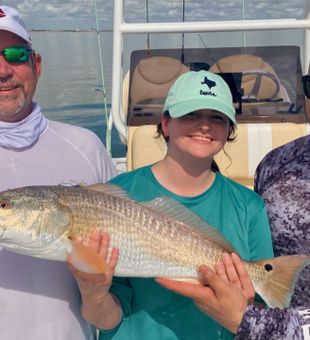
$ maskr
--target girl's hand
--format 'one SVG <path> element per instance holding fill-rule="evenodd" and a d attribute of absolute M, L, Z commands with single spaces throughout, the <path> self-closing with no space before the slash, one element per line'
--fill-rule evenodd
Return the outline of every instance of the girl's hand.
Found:
<path fill-rule="evenodd" d="M 70 254 L 68 258 L 68 266 L 77 282 L 82 298 L 82 306 L 81 308 L 83 317 L 89 322 L 101 329 L 110 329 L 116 326 L 121 321 L 122 311 L 119 302 L 116 297 L 112 295 L 109 291 L 118 259 L 118 249 L 113 248 L 109 259 L 108 254 L 110 239 L 108 233 L 102 233 L 98 231 L 91 234 L 89 243 L 86 247 L 98 254 L 102 260 L 101 267 L 105 268 L 104 273 L 88 273 L 78 270 L 73 264 Z M 72 241 L 81 244 L 81 240 Z"/>
<path fill-rule="evenodd" d="M 252 282 L 242 261 L 238 255 L 234 253 L 230 255 L 225 253 L 222 257 L 222 263 L 217 263 L 215 266 L 215 270 L 219 277 L 221 277 L 223 280 L 231 285 L 240 289 L 247 300 L 249 304 L 253 304 L 254 299 L 255 295 L 255 291 Z"/>
<path fill-rule="evenodd" d="M 94 283 L 98 283 L 102 286 L 108 291 L 111 285 L 114 272 L 117 264 L 118 256 L 118 249 L 113 247 L 110 259 L 108 259 L 108 254 L 110 239 L 108 233 L 102 233 L 99 231 L 94 231 L 90 236 L 89 241 L 89 245 L 85 246 L 85 247 L 98 254 L 102 262 L 101 267 L 105 269 L 103 273 L 93 274 L 95 273 L 87 273 L 82 271 L 78 269 L 74 266 L 74 262 L 70 255 L 68 257 L 68 265 L 73 275 L 77 281 L 79 285 L 80 289 L 86 287 L 90 282 Z M 72 241 L 77 243 L 82 244 L 82 241 L 77 239 L 77 240 Z"/>
<path fill-rule="evenodd" d="M 233 333 L 237 332 L 243 316 L 249 302 L 252 302 L 255 294 L 251 281 L 241 260 L 236 254 L 229 255 L 225 254 L 222 259 L 223 263 L 215 266 L 215 271 L 206 266 L 199 266 L 198 273 L 201 284 L 195 284 L 170 280 L 157 277 L 156 281 L 164 287 L 177 293 L 193 299 L 200 309 Z"/>

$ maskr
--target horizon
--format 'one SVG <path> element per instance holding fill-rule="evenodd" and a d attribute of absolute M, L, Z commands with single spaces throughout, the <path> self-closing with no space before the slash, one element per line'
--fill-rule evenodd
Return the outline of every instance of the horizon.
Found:
<path fill-rule="evenodd" d="M 100 29 L 112 30 L 113 24 L 114 1 L 112 0 L 39 0 L 3 0 L 1 5 L 5 5 L 15 7 L 21 14 L 28 27 L 29 30 L 74 30 L 83 29 L 90 30 L 96 28 L 95 7 L 96 3 Z M 267 19 L 303 19 L 305 0 L 274 0 L 271 4 L 270 0 L 230 0 L 229 3 L 225 0 L 219 0 L 207 3 L 207 9 L 205 0 L 189 0 L 184 1 L 185 5 L 184 11 L 185 21 L 207 21 Z M 124 18 L 126 22 L 147 22 L 147 16 L 150 22 L 174 22 L 183 20 L 182 0 L 148 0 L 149 7 L 147 12 L 146 1 L 136 0 L 124 0 Z"/>

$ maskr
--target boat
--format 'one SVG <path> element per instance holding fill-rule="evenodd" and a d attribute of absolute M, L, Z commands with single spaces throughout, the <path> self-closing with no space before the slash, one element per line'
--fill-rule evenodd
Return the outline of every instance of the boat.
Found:
<path fill-rule="evenodd" d="M 156 135 L 156 128 L 167 92 L 174 81 L 179 75 L 190 70 L 206 69 L 219 74 L 227 81 L 231 89 L 237 114 L 238 127 L 236 140 L 225 147 L 225 150 L 216 156 L 216 161 L 222 173 L 242 184 L 252 188 L 255 170 L 259 162 L 270 150 L 306 134 L 310 133 L 310 109 L 308 101 L 304 94 L 303 85 L 308 84 L 308 78 L 302 76 L 309 73 L 310 49 L 310 0 L 305 0 L 304 19 L 271 19 L 193 22 L 189 21 L 160 23 L 138 22 L 126 23 L 124 19 L 124 0 L 115 0 L 114 6 L 112 92 L 111 109 L 108 126 L 109 134 L 114 125 L 127 149 L 126 158 L 114 159 L 119 171 L 128 171 L 157 161 L 164 156 L 166 148 L 165 142 Z M 224 32 L 246 34 L 253 31 L 260 32 L 263 36 L 268 31 L 304 30 L 303 49 L 299 45 L 253 44 L 245 43 L 230 47 L 220 45 L 216 46 L 188 47 L 183 46 L 185 33 Z M 123 53 L 124 39 L 131 34 L 147 34 L 148 43 L 145 49 L 135 50 L 131 53 L 129 70 L 125 75 L 123 69 L 123 60 L 127 57 Z M 151 48 L 149 42 L 149 34 L 182 34 L 182 45 L 178 48 Z"/>

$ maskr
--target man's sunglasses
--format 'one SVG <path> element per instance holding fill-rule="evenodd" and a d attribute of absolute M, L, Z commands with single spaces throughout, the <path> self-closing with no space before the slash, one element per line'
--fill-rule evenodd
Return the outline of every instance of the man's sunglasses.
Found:
<path fill-rule="evenodd" d="M 33 50 L 27 47 L 23 46 L 14 46 L 5 48 L 1 51 L 0 52 L 1 54 L 8 63 L 24 63 L 29 61 L 30 56 L 33 52 Z"/>

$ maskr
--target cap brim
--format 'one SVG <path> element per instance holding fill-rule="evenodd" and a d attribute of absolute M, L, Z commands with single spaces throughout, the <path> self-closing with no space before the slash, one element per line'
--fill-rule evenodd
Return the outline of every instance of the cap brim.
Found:
<path fill-rule="evenodd" d="M 177 104 L 172 107 L 168 108 L 169 114 L 172 118 L 178 118 L 183 116 L 191 112 L 204 109 L 209 109 L 218 111 L 222 113 L 228 117 L 236 125 L 235 110 L 233 107 L 222 102 L 214 98 L 208 97 L 207 99 L 205 98 L 198 99 L 196 98 L 187 100 L 183 102 Z"/>
<path fill-rule="evenodd" d="M 0 25 L 0 30 L 9 32 L 14 34 L 22 39 L 27 43 L 31 45 L 32 45 L 32 43 L 30 39 L 29 41 L 29 37 L 15 31 L 7 28 L 8 27 L 1 27 Z"/>

